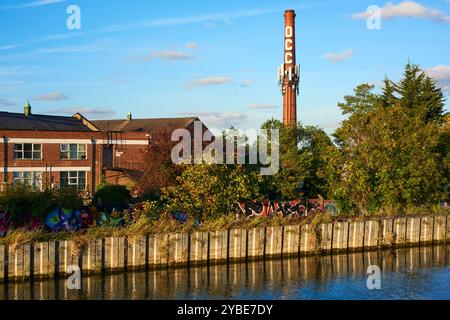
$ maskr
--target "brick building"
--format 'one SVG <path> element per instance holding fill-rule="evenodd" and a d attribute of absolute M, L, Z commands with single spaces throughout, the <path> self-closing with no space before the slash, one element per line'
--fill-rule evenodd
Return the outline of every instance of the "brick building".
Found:
<path fill-rule="evenodd" d="M 68 186 L 75 187 L 86 195 L 93 194 L 103 178 L 109 182 L 127 185 L 139 183 L 139 179 L 144 169 L 145 154 L 149 149 L 153 133 L 164 128 L 189 128 L 197 118 L 151 119 L 132 119 L 130 113 L 126 119 L 114 120 L 90 121 L 78 113 L 71 117 L 43 115 L 34 115 L 31 111 L 31 107 L 28 102 L 23 113 L 0 112 L 0 162 L 2 169 L 0 173 L 1 188 L 8 184 L 21 182 L 37 189 L 64 187 Z"/>

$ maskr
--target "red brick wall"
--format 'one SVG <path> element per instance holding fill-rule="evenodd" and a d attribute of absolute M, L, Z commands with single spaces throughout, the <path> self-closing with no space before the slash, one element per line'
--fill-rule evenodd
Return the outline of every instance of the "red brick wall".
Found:
<path fill-rule="evenodd" d="M 19 138 L 30 139 L 53 139 L 88 140 L 95 139 L 99 142 L 95 144 L 95 163 L 92 167 L 92 143 L 86 143 L 87 151 L 87 160 L 64 160 L 60 159 L 60 143 L 54 143 L 36 142 L 42 144 L 42 160 L 15 160 L 13 156 L 14 141 L 8 143 L 8 167 L 43 167 L 47 166 L 58 167 L 70 168 L 81 167 L 88 167 L 91 169 L 87 173 L 87 190 L 91 192 L 92 186 L 92 174 L 95 173 L 95 185 L 100 183 L 103 170 L 103 144 L 99 143 L 100 141 L 107 140 L 107 134 L 102 132 L 64 132 L 42 131 L 22 131 L 0 130 L 0 166 L 2 170 L 0 172 L 0 182 L 3 182 L 4 172 L 4 148 L 3 137 L 5 136 L 9 139 L 15 139 Z M 123 154 L 115 164 L 118 164 L 138 167 L 139 163 L 143 163 L 143 155 L 146 150 L 146 145 L 121 144 L 119 140 L 113 140 L 114 147 L 113 158 L 114 159 L 119 157 L 114 157 L 116 151 L 120 150 Z M 145 133 L 139 132 L 123 133 L 120 138 L 124 140 L 147 140 Z M 52 172 L 53 182 L 59 186 L 60 172 Z M 8 177 L 8 181 L 12 183 L 13 175 L 10 171 Z"/>

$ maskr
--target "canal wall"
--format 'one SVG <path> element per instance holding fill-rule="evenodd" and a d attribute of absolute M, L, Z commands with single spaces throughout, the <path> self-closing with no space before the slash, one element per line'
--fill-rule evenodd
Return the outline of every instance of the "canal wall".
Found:
<path fill-rule="evenodd" d="M 164 269 L 168 267 L 180 267 L 192 265 L 212 265 L 262 259 L 273 259 L 283 257 L 304 256 L 318 254 L 336 254 L 344 252 L 367 251 L 382 247 L 390 247 L 421 246 L 449 241 L 450 215 L 425 216 L 388 218 L 359 221 L 340 221 L 315 225 L 307 224 L 262 227 L 250 229 L 236 229 L 213 231 L 195 231 L 190 233 L 154 234 L 132 237 L 111 237 L 88 242 L 67 240 L 33 243 L 18 247 L 0 245 L 0 283 L 17 280 L 62 277 L 72 274 L 74 265 L 79 267 L 83 275 L 117 272 L 147 268 L 152 269 Z"/>

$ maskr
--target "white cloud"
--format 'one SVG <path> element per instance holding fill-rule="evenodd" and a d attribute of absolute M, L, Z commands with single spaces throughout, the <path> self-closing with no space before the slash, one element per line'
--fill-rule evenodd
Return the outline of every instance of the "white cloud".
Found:
<path fill-rule="evenodd" d="M 191 43 L 187 43 L 185 46 L 186 48 L 193 49 L 197 49 L 199 47 L 198 43 L 194 42 L 189 42 Z"/>
<path fill-rule="evenodd" d="M 54 92 L 50 93 L 34 97 L 33 100 L 38 101 L 58 101 L 67 100 L 68 98 L 68 96 L 60 92 Z"/>
<path fill-rule="evenodd" d="M 64 115 L 72 115 L 78 113 L 80 113 L 85 116 L 89 119 L 105 119 L 113 117 L 116 113 L 113 109 L 109 108 L 104 108 L 78 107 L 74 106 L 74 107 L 63 108 L 56 110 L 50 111 L 49 113 L 59 114 Z"/>
<path fill-rule="evenodd" d="M 431 20 L 435 22 L 450 22 L 450 17 L 444 13 L 438 10 L 426 7 L 414 1 L 404 1 L 397 4 L 390 2 L 380 9 L 381 18 L 389 19 L 398 18 L 416 18 L 427 19 Z M 366 19 L 372 15 L 373 15 L 373 12 L 363 12 L 351 15 L 353 19 Z"/>
<path fill-rule="evenodd" d="M 184 115 L 195 116 L 199 117 L 208 127 L 215 126 L 222 128 L 228 128 L 231 126 L 236 126 L 248 119 L 247 115 L 243 113 L 237 112 L 199 112 L 197 113 L 187 113 L 189 114 L 184 113 Z"/>
<path fill-rule="evenodd" d="M 38 7 L 46 5 L 55 4 L 65 2 L 68 0 L 37 0 L 35 1 L 29 2 L 16 5 L 8 5 L 1 8 L 1 9 L 5 10 L 12 9 L 22 9 L 34 7 Z"/>
<path fill-rule="evenodd" d="M 265 109 L 277 109 L 278 107 L 278 106 L 270 104 L 252 104 L 254 105 L 250 105 L 249 108 L 252 109 L 260 110 Z"/>
<path fill-rule="evenodd" d="M 430 77 L 436 80 L 450 80 L 450 65 L 437 65 L 439 66 L 432 67 L 425 70 L 429 77 Z"/>
<path fill-rule="evenodd" d="M 334 63 L 342 62 L 347 60 L 351 58 L 353 56 L 354 52 L 354 50 L 352 49 L 347 49 L 340 53 L 335 53 L 331 52 L 327 53 L 323 56 L 323 58 L 330 61 Z"/>
<path fill-rule="evenodd" d="M 437 65 L 437 66 L 426 69 L 425 71 L 427 75 L 437 81 L 442 90 L 446 92 L 450 92 L 450 65 Z"/>
<path fill-rule="evenodd" d="M 205 87 L 203 86 L 218 85 L 227 84 L 232 82 L 234 80 L 230 77 L 222 77 L 216 76 L 218 77 L 208 77 L 194 80 L 188 83 L 187 84 L 188 87 L 196 86 Z"/>
<path fill-rule="evenodd" d="M 10 99 L 6 98 L 0 98 L 0 107 L 5 107 L 16 106 L 17 104 Z"/>

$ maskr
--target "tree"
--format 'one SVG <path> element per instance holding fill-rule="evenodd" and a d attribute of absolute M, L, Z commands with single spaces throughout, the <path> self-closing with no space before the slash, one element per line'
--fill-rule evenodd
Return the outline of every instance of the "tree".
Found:
<path fill-rule="evenodd" d="M 313 126 L 305 126 L 300 123 L 293 127 L 291 126 L 283 127 L 282 123 L 277 120 L 271 119 L 262 124 L 262 129 L 276 129 L 280 130 L 280 171 L 274 176 L 264 177 L 262 189 L 267 196 L 271 199 L 277 198 L 287 200 L 297 199 L 302 196 L 301 185 L 306 185 L 310 196 L 315 196 L 319 195 L 326 196 L 328 189 L 327 179 L 325 174 L 322 169 L 324 167 L 325 155 L 329 148 L 333 148 L 332 142 L 326 133 L 320 128 Z"/>
<path fill-rule="evenodd" d="M 374 212 L 385 207 L 404 208 L 410 205 L 421 205 L 436 202 L 444 197 L 443 188 L 448 181 L 448 166 L 445 170 L 444 162 L 448 157 L 449 144 L 444 142 L 445 129 L 443 111 L 444 100 L 441 92 L 435 85 L 418 67 L 407 64 L 404 77 L 397 84 L 385 79 L 385 85 L 380 95 L 373 93 L 374 87 L 366 84 L 357 87 L 353 96 L 346 96 L 339 106 L 344 114 L 349 114 L 349 118 L 334 133 L 338 149 L 330 148 L 327 167 L 333 196 L 345 210 L 353 208 L 363 212 Z"/>
<path fill-rule="evenodd" d="M 170 210 L 179 210 L 193 215 L 202 220 L 208 217 L 228 213 L 232 205 L 238 201 L 243 200 L 259 200 L 260 196 L 258 186 L 260 177 L 258 172 L 251 172 L 242 165 L 230 165 L 210 164 L 205 163 L 196 165 L 185 165 L 183 166 L 181 175 L 176 178 L 176 184 L 162 189 L 162 199 Z"/>

